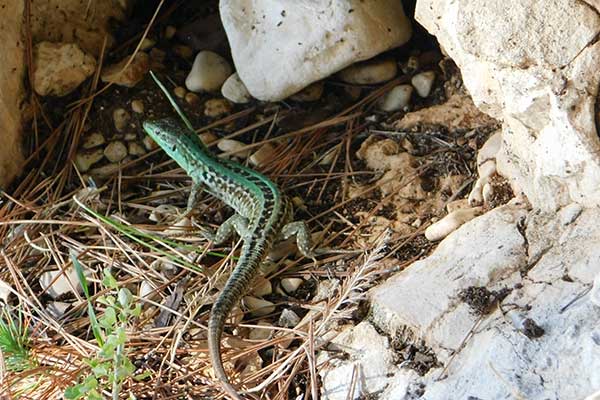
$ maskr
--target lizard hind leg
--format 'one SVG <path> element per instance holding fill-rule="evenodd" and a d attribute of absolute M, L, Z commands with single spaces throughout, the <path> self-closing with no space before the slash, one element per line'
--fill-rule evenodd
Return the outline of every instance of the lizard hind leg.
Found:
<path fill-rule="evenodd" d="M 281 235 L 284 240 L 289 238 L 294 235 L 296 235 L 296 240 L 298 249 L 302 255 L 315 261 L 315 254 L 312 249 L 311 238 L 310 234 L 305 221 L 296 221 L 287 224 L 283 227 L 281 231 Z"/>
<path fill-rule="evenodd" d="M 239 214 L 235 214 L 222 223 L 216 232 L 212 237 L 208 237 L 216 244 L 220 244 L 224 242 L 231 237 L 235 230 L 242 239 L 248 235 L 248 220 L 240 215 Z"/>

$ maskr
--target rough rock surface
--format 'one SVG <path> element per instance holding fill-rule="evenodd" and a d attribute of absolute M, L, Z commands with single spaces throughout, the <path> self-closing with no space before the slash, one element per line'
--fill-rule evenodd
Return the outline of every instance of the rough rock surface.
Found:
<path fill-rule="evenodd" d="M 368 59 L 384 51 L 405 43 L 411 36 L 411 26 L 403 11 L 401 2 L 394 0 L 374 0 L 367 2 L 356 0 L 325 1 L 321 0 L 284 0 L 276 2 L 268 0 L 224 0 L 220 2 L 221 17 L 230 43 L 237 72 L 253 97 L 263 100 L 280 100 L 325 77 L 357 61 Z"/>
<path fill-rule="evenodd" d="M 24 2 L 17 0 L 9 0 L 1 2 L 4 7 L 0 7 L 0 37 L 2 37 L 2 51 L 0 51 L 0 188 L 5 189 L 20 172 L 23 164 L 23 156 L 21 146 L 22 118 L 21 106 L 24 96 L 23 78 L 25 70 L 24 53 L 24 43 L 21 36 L 22 28 Z"/>
<path fill-rule="evenodd" d="M 34 71 L 33 78 L 33 85 L 36 92 L 42 96 L 52 95 L 61 97 L 70 93 L 74 90 L 86 79 L 94 72 L 96 65 L 95 59 L 81 50 L 76 44 L 41 42 L 34 47 L 33 56 Z"/>
<path fill-rule="evenodd" d="M 370 292 L 372 307 L 371 321 L 382 333 L 397 342 L 420 342 L 434 353 L 438 362 L 423 376 L 407 376 L 409 369 L 397 364 L 389 367 L 385 385 L 378 382 L 379 399 L 406 400 L 416 398 L 431 400 L 476 398 L 483 399 L 579 399 L 593 394 L 600 385 L 600 308 L 591 301 L 589 290 L 600 269 L 598 264 L 600 233 L 596 223 L 600 218 L 600 210 L 583 208 L 571 203 L 556 214 L 525 210 L 514 205 L 503 206 L 469 222 L 445 239 L 430 257 L 415 263 Z M 322 376 L 334 377 L 344 365 L 347 373 L 337 379 L 324 379 L 323 399 L 344 398 L 327 395 L 334 390 L 346 394 L 350 392 L 347 362 L 331 360 L 329 370 L 321 371 Z M 352 349 L 345 350 L 359 371 L 369 368 L 375 355 L 382 361 L 400 355 L 403 351 L 383 346 L 363 346 L 360 360 L 352 355 Z M 506 290 L 504 296 L 497 294 L 483 313 L 476 313 L 474 307 L 481 298 L 464 295 L 474 288 L 484 288 L 490 291 Z M 355 327 L 356 333 L 367 329 Z M 342 355 L 331 353 L 330 358 Z"/>
<path fill-rule="evenodd" d="M 600 42 L 596 41 L 600 30 L 600 1 L 549 0 L 542 2 L 534 0 L 422 0 L 416 3 L 416 19 L 436 36 L 444 50 L 460 66 L 465 84 L 472 95 L 476 105 L 494 117 L 504 122 L 503 149 L 497 163 L 502 174 L 512 179 L 515 187 L 523 190 L 533 205 L 546 210 L 554 210 L 573 201 L 589 206 L 600 205 L 600 151 L 595 123 L 595 106 L 600 80 L 597 70 L 600 59 Z"/>

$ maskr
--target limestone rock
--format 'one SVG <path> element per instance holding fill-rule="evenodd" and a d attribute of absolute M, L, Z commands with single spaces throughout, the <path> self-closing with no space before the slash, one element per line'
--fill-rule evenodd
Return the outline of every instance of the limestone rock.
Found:
<path fill-rule="evenodd" d="M 382 111 L 391 112 L 401 110 L 408 106 L 410 103 L 410 99 L 413 92 L 413 87 L 410 85 L 398 85 L 391 89 L 381 100 L 378 106 Z"/>
<path fill-rule="evenodd" d="M 23 113 L 21 107 L 24 97 L 25 50 L 23 43 L 23 12 L 25 3 L 19 0 L 8 0 L 3 2 L 4 7 L 0 7 L 0 21 L 4 21 L 0 26 L 0 37 L 2 37 L 2 51 L 0 51 L 0 130 L 1 134 L 0 147 L 0 188 L 7 189 L 12 181 L 21 171 L 24 159 L 21 146 L 22 120 Z"/>
<path fill-rule="evenodd" d="M 397 73 L 397 65 L 394 59 L 377 59 L 355 64 L 341 71 L 338 75 L 342 81 L 352 84 L 377 84 L 385 82 L 394 78 Z"/>
<path fill-rule="evenodd" d="M 69 94 L 94 72 L 96 65 L 95 59 L 91 56 L 83 52 L 76 44 L 72 44 L 41 42 L 34 47 L 33 56 L 34 70 L 33 85 L 35 90 L 39 95 L 44 96 L 51 95 L 60 97 Z"/>
<path fill-rule="evenodd" d="M 313 82 L 320 80 L 358 61 L 369 59 L 382 52 L 405 43 L 411 36 L 411 26 L 402 8 L 402 3 L 394 0 L 374 0 L 367 2 L 352 0 L 329 1 L 321 0 L 304 1 L 286 0 L 275 2 L 264 0 L 225 0 L 220 2 L 220 14 L 230 43 L 237 72 L 253 97 L 266 101 L 276 101 L 292 95 Z"/>
<path fill-rule="evenodd" d="M 524 191 L 532 205 L 547 210 L 554 210 L 573 201 L 589 206 L 600 205 L 600 148 L 596 132 L 594 108 L 600 85 L 600 75 L 596 74 L 600 56 L 600 43 L 595 39 L 600 32 L 600 5 L 597 1 L 575 2 L 568 0 L 491 0 L 458 1 L 450 0 L 424 0 L 417 3 L 415 15 L 417 20 L 437 38 L 444 50 L 457 64 L 461 70 L 465 85 L 471 94 L 476 105 L 492 116 L 503 121 L 503 145 L 498 161 L 499 173 L 510 178 L 515 192 Z"/>

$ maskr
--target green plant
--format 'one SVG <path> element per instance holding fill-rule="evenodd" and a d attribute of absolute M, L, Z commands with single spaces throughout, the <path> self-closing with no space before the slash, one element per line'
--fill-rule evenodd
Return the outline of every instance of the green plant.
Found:
<path fill-rule="evenodd" d="M 30 356 L 30 346 L 29 333 L 27 328 L 23 321 L 23 317 L 20 311 L 16 317 L 10 311 L 8 306 L 5 306 L 2 311 L 2 315 L 0 318 L 0 350 L 3 355 L 6 367 L 9 372 L 19 372 L 34 367 L 35 365 Z"/>
<path fill-rule="evenodd" d="M 82 378 L 81 382 L 68 388 L 64 393 L 65 399 L 86 399 L 90 400 L 103 399 L 103 392 L 110 392 L 112 399 L 118 399 L 123 384 L 128 378 L 143 379 L 144 375 L 134 375 L 135 367 L 130 360 L 127 353 L 127 326 L 131 320 L 138 317 L 141 312 L 141 306 L 133 303 L 133 296 L 127 288 L 120 288 L 115 278 L 105 269 L 102 285 L 117 295 L 111 294 L 97 297 L 96 301 L 100 304 L 105 306 L 104 313 L 97 318 L 91 303 L 84 275 L 80 265 L 76 258 L 71 256 L 88 301 L 88 309 L 92 330 L 99 346 L 99 350 L 94 358 L 85 359 L 85 363 L 89 366 L 91 374 Z"/>

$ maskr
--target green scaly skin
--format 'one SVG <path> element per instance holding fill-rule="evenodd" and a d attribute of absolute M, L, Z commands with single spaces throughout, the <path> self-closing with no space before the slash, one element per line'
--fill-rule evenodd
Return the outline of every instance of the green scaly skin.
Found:
<path fill-rule="evenodd" d="M 183 116 L 186 127 L 173 119 L 143 122 L 144 129 L 164 151 L 184 169 L 194 182 L 187 209 L 191 208 L 201 187 L 233 208 L 236 214 L 220 226 L 215 236 L 215 242 L 223 242 L 235 229 L 243 240 L 243 244 L 237 265 L 211 310 L 208 326 L 208 343 L 213 368 L 225 391 L 236 400 L 242 399 L 231 384 L 223 367 L 220 351 L 220 343 L 225 321 L 235 305 L 239 302 L 257 273 L 260 264 L 275 241 L 296 235 L 299 249 L 306 256 L 313 257 L 310 250 L 309 235 L 304 222 L 289 222 L 293 213 L 289 201 L 284 197 L 275 184 L 262 174 L 231 161 L 219 159 L 211 153 L 191 129 L 188 121 Z"/>

